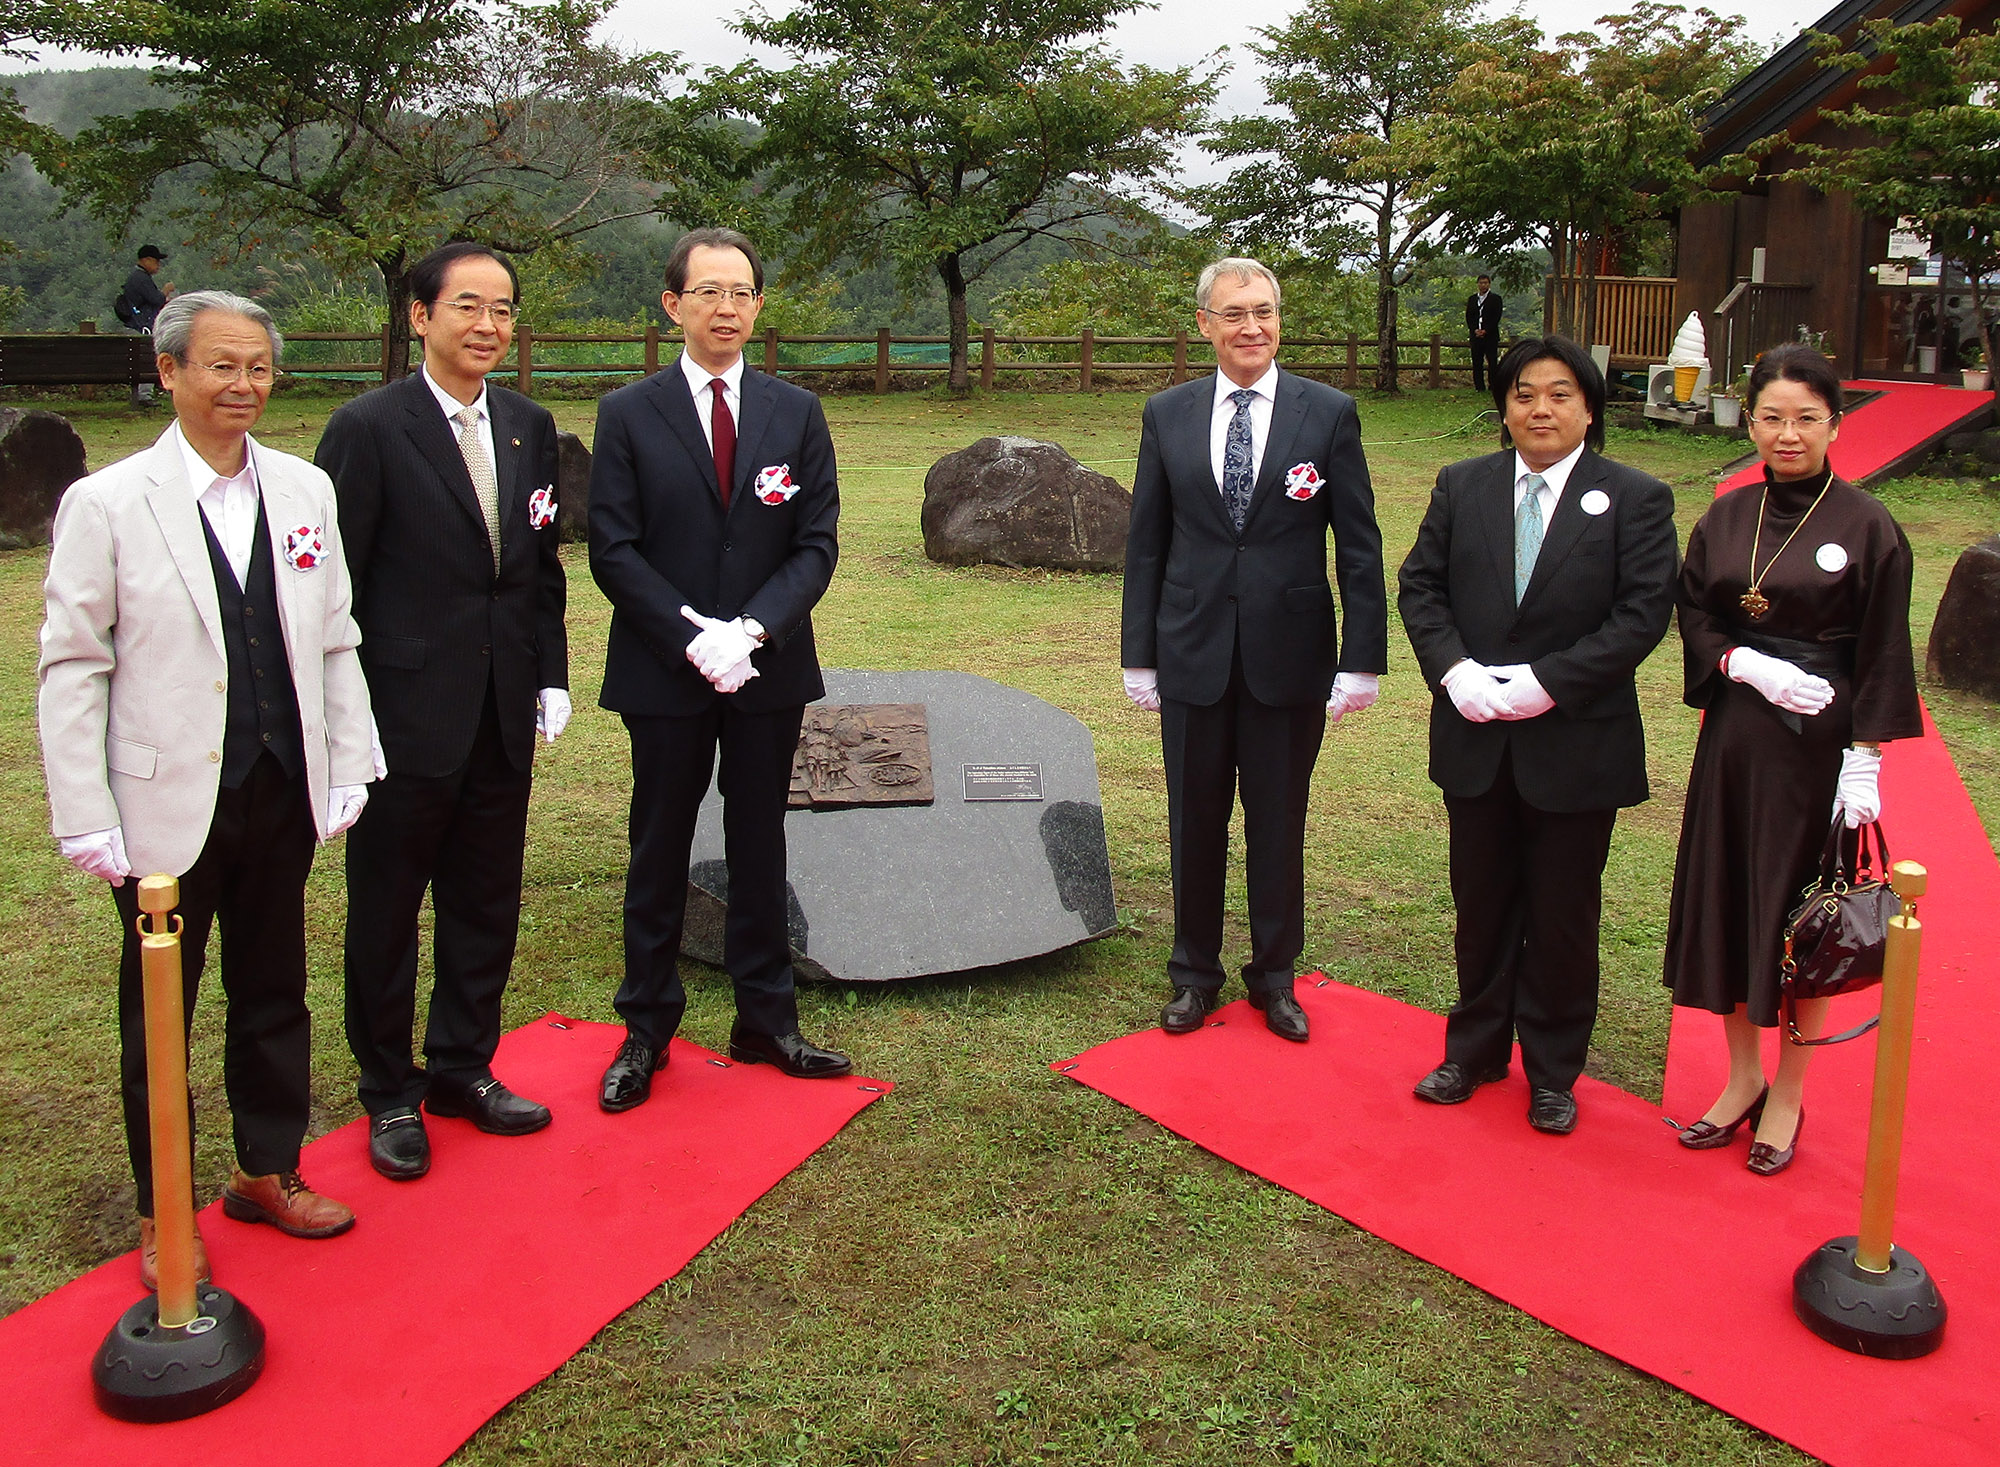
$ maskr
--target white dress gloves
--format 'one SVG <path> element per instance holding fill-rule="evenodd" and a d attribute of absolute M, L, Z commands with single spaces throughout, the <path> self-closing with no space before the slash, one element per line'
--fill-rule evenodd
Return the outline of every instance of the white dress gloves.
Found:
<path fill-rule="evenodd" d="M 375 780 L 386 779 L 387 769 L 384 752 L 379 735 L 379 727 L 371 711 L 371 753 Z"/>
<path fill-rule="evenodd" d="M 1379 680 L 1376 675 L 1341 671 L 1336 674 L 1326 706 L 1328 723 L 1338 723 L 1345 714 L 1360 711 L 1374 704 L 1379 698 Z"/>
<path fill-rule="evenodd" d="M 1469 658 L 1459 662 L 1443 676 L 1442 685 L 1460 714 L 1471 722 L 1512 721 L 1536 717 L 1551 710 L 1556 705 L 1525 663 L 1490 668 Z"/>
<path fill-rule="evenodd" d="M 1515 664 L 1488 669 L 1501 687 L 1505 710 L 1497 716 L 1504 720 L 1518 720 L 1536 717 L 1553 709 L 1555 704 L 1527 664 Z"/>
<path fill-rule="evenodd" d="M 59 838 L 60 854 L 83 873 L 105 880 L 114 887 L 122 886 L 124 879 L 132 874 L 122 836 L 122 828 L 115 826 L 106 830 Z"/>
<path fill-rule="evenodd" d="M 1834 689 L 1827 680 L 1808 673 L 1791 662 L 1770 656 L 1748 647 L 1738 646 L 1726 653 L 1721 664 L 1727 677 L 1749 686 L 1776 707 L 1795 714 L 1810 716 L 1821 712 L 1834 699 Z"/>
<path fill-rule="evenodd" d="M 368 801 L 368 787 L 364 784 L 329 787 L 325 840 L 329 840 L 345 831 L 355 823 Z"/>
<path fill-rule="evenodd" d="M 1128 669 L 1122 669 L 1122 679 L 1125 693 L 1135 706 L 1144 711 L 1158 713 L 1161 707 L 1156 669 Z"/>
<path fill-rule="evenodd" d="M 735 692 L 751 678 L 760 675 L 749 659 L 759 645 L 743 626 L 741 617 L 726 622 L 704 616 L 684 604 L 679 611 L 685 619 L 702 629 L 686 648 L 686 657 L 718 691 L 726 694 Z"/>
<path fill-rule="evenodd" d="M 553 743 L 566 727 L 572 713 L 571 701 L 567 690 L 559 688 L 544 688 L 539 691 L 535 729 L 547 743 Z"/>
<path fill-rule="evenodd" d="M 1880 749 L 1849 748 L 1843 751 L 1834 809 L 1835 814 L 1844 813 L 1845 825 L 1850 829 L 1879 820 L 1882 804 L 1879 789 Z"/>

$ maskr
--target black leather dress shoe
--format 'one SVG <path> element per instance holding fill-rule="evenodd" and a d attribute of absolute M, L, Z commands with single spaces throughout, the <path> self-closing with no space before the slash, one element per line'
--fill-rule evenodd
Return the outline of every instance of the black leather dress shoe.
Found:
<path fill-rule="evenodd" d="M 1413 1093 L 1420 1099 L 1442 1105 L 1454 1105 L 1468 1100 L 1481 1085 L 1504 1080 L 1509 1072 L 1506 1064 L 1472 1071 L 1454 1061 L 1447 1060 L 1417 1083 Z"/>
<path fill-rule="evenodd" d="M 369 1136 L 369 1157 L 371 1164 L 379 1174 L 392 1180 L 412 1180 L 423 1177 L 430 1169 L 431 1157 L 427 1134 L 422 1117 L 415 1107 L 398 1106 L 371 1117 Z"/>
<path fill-rule="evenodd" d="M 1274 991 L 1266 993 L 1251 992 L 1248 999 L 1252 1008 L 1264 1012 L 1267 1028 L 1274 1034 L 1286 1040 L 1301 1043 L 1307 1042 L 1309 1035 L 1309 1021 L 1293 993 L 1288 991 Z"/>
<path fill-rule="evenodd" d="M 656 1049 L 628 1034 L 613 1061 L 604 1073 L 600 1095 L 600 1106 L 605 1112 L 616 1113 L 631 1109 L 648 1100 L 652 1076 L 667 1064 L 668 1052 L 665 1048 Z"/>
<path fill-rule="evenodd" d="M 1194 987 L 1178 987 L 1171 1001 L 1162 1009 L 1161 1028 L 1170 1034 L 1186 1034 L 1198 1030 L 1214 1007 L 1215 995 Z"/>
<path fill-rule="evenodd" d="M 1578 1111 L 1571 1091 L 1535 1088 L 1531 1092 L 1531 1098 L 1528 1114 L 1529 1123 L 1537 1130 L 1558 1135 L 1568 1135 L 1576 1127 Z"/>
<path fill-rule="evenodd" d="M 424 1108 L 437 1117 L 468 1118 L 481 1131 L 497 1135 L 526 1135 L 549 1126 L 552 1114 L 547 1107 L 517 1095 L 496 1078 L 489 1076 L 472 1084 L 448 1075 L 432 1074 Z"/>
<path fill-rule="evenodd" d="M 811 1079 L 845 1076 L 852 1073 L 852 1061 L 847 1055 L 814 1046 L 798 1032 L 769 1036 L 733 1028 L 728 1048 L 729 1058 L 740 1063 L 771 1063 L 791 1077 Z"/>

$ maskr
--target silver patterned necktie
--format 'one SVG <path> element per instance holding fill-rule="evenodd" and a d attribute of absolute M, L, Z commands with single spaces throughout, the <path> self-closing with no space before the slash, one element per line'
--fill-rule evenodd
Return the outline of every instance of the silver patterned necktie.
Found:
<path fill-rule="evenodd" d="M 460 427 L 458 445 L 465 461 L 486 526 L 496 571 L 499 565 L 500 551 L 500 525 L 496 473 L 478 430 L 480 416 L 476 406 L 467 406 L 454 416 Z"/>
<path fill-rule="evenodd" d="M 1240 532 L 1246 517 L 1255 481 L 1252 431 L 1250 407 L 1259 394 L 1248 388 L 1230 392 L 1229 399 L 1237 406 L 1226 431 L 1222 487 L 1226 505 L 1234 528 Z"/>
<path fill-rule="evenodd" d="M 1544 539 L 1545 526 L 1540 494 L 1546 482 L 1541 474 L 1529 473 L 1523 477 L 1524 490 L 1521 501 L 1515 512 L 1515 585 L 1517 607 L 1525 594 Z"/>

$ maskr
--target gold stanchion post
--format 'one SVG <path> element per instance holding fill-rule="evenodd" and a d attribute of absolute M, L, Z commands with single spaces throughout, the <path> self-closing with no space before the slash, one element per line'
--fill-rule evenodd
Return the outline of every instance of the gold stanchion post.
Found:
<path fill-rule="evenodd" d="M 92 1364 L 93 1393 L 101 1410 L 122 1419 L 143 1422 L 179 1420 L 209 1411 L 246 1391 L 262 1371 L 265 1337 L 260 1321 L 247 1307 L 213 1284 L 197 1285 L 193 1253 L 195 1237 L 187 1101 L 186 1035 L 177 879 L 156 873 L 138 881 L 138 902 L 144 993 L 158 1290 L 127 1309 L 107 1336 Z"/>
<path fill-rule="evenodd" d="M 1915 904 L 1928 888 L 1926 868 L 1910 860 L 1893 865 L 1889 882 L 1904 906 L 1890 921 L 1884 964 L 1876 1067 L 1859 1234 L 1832 1239 L 1816 1250 L 1794 1271 L 1794 1312 L 1815 1334 L 1853 1353 L 1906 1360 L 1928 1354 L 1941 1345 L 1948 1311 L 1922 1262 L 1893 1244 L 1921 939 Z"/>

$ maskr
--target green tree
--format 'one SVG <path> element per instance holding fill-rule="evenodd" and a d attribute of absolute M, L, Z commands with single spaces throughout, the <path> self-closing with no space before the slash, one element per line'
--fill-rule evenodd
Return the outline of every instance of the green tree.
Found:
<path fill-rule="evenodd" d="M 1127 68 L 1092 38 L 1140 0 L 839 0 L 805 0 L 783 17 L 753 15 L 735 23 L 746 39 L 785 52 L 793 63 L 783 71 L 747 64 L 713 82 L 717 105 L 754 120 L 763 130 L 744 161 L 765 182 L 777 213 L 794 239 L 790 269 L 826 268 L 844 259 L 893 263 L 907 285 L 934 273 L 946 293 L 952 390 L 967 390 L 968 285 L 1028 240 L 1054 237 L 1088 249 L 1102 249 L 1121 228 L 1151 224 L 1138 193 L 1167 176 L 1177 143 L 1199 127 L 1215 83 L 1188 69 Z"/>
<path fill-rule="evenodd" d="M 1868 21 L 1861 29 L 1861 45 L 1845 49 L 1836 36 L 1815 36 L 1825 66 L 1853 71 L 1869 68 L 1880 58 L 1889 66 L 1862 76 L 1857 84 L 1866 97 L 1849 108 L 1822 114 L 1826 122 L 1855 130 L 1839 147 L 1802 142 L 1795 147 L 1805 162 L 1778 175 L 1824 190 L 1848 192 L 1865 211 L 1889 220 L 1914 218 L 1931 238 L 1933 249 L 1965 271 L 1988 367 L 2000 366 L 2000 333 L 1989 318 L 1990 276 L 2000 269 L 2000 34 L 1962 34 L 1958 18 L 1948 16 L 1900 28 L 1887 21 Z M 1774 151 L 1789 140 L 1779 137 L 1764 152 Z"/>
<path fill-rule="evenodd" d="M 1691 164 L 1703 111 L 1757 56 L 1738 36 L 1740 20 L 1648 1 L 1629 13 L 1602 17 L 1596 31 L 1563 35 L 1546 44 L 1537 25 L 1515 17 L 1501 23 L 1450 87 L 1442 107 L 1422 128 L 1421 148 L 1430 171 L 1425 200 L 1451 219 L 1449 234 L 1455 244 L 1491 252 L 1537 243 L 1546 245 L 1558 280 L 1574 271 L 1583 277 L 1580 309 L 1567 290 L 1558 291 L 1557 329 L 1588 339 L 1594 335 L 1597 264 L 1606 245 L 1618 232 L 1700 196 L 1706 181 Z"/>
<path fill-rule="evenodd" d="M 1264 89 L 1274 114 L 1230 119 L 1202 144 L 1219 157 L 1255 158 L 1220 185 L 1193 195 L 1213 220 L 1253 249 L 1290 248 L 1333 268 L 1352 260 L 1374 273 L 1378 388 L 1397 389 L 1401 293 L 1429 256 L 1444 206 L 1423 190 L 1429 171 L 1424 153 L 1410 145 L 1412 128 L 1439 107 L 1479 36 L 1476 0 L 1311 0 L 1285 26 L 1260 28 L 1263 41 L 1249 48 L 1265 64 Z"/>
<path fill-rule="evenodd" d="M 84 42 L 96 50 L 163 58 L 153 80 L 179 104 L 100 120 L 67 145 L 43 150 L 37 159 L 71 204 L 83 204 L 106 220 L 130 219 L 162 179 L 188 171 L 200 180 L 200 203 L 176 210 L 176 219 L 220 258 L 242 258 L 297 230 L 337 269 L 370 264 L 380 273 L 392 337 L 391 370 L 400 374 L 407 360 L 408 268 L 428 250 L 452 238 L 475 238 L 518 255 L 568 247 L 593 229 L 659 206 L 640 186 L 643 148 L 673 109 L 663 89 L 678 72 L 674 57 L 626 54 L 590 38 L 612 0 L 171 0 L 106 0 L 93 10 Z"/>

